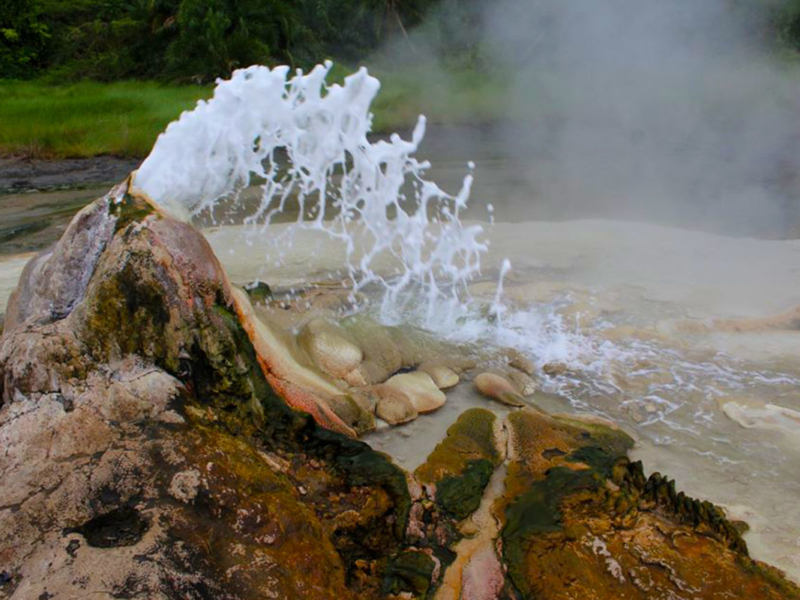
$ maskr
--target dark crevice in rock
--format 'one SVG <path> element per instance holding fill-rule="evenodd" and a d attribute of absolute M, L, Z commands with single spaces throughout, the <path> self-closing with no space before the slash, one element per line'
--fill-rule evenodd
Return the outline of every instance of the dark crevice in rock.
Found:
<path fill-rule="evenodd" d="M 134 508 L 130 506 L 124 506 L 98 516 L 90 520 L 78 527 L 65 530 L 65 533 L 77 533 L 83 536 L 90 546 L 100 548 L 109 548 L 135 545 L 140 541 L 151 525 L 147 518 Z"/>

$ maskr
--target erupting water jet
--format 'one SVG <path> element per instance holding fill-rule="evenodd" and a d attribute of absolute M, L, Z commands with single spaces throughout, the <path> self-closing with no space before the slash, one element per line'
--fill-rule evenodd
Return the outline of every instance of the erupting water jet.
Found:
<path fill-rule="evenodd" d="M 242 211 L 241 191 L 255 178 L 262 181 L 260 202 L 245 215 L 250 235 L 266 236 L 273 219 L 296 204 L 299 212 L 295 224 L 274 239 L 270 260 L 278 260 L 298 229 L 313 229 L 341 242 L 346 247 L 346 269 L 355 291 L 376 283 L 383 291 L 380 313 L 383 321 L 396 321 L 401 311 L 413 308 L 424 324 L 451 324 L 466 312 L 466 285 L 480 272 L 482 255 L 488 249 L 480 225 L 465 225 L 459 217 L 469 201 L 472 173 L 465 174 L 460 192 L 451 196 L 423 176 L 430 163 L 413 158 L 425 134 L 425 117 L 420 117 L 408 142 L 395 133 L 388 140 L 368 141 L 372 120 L 370 106 L 381 85 L 362 68 L 339 85 L 325 83 L 332 65 L 329 61 L 304 74 L 300 71 L 290 78 L 288 68 L 255 66 L 235 72 L 229 81 L 219 81 L 212 100 L 199 102 L 195 110 L 185 113 L 162 134 L 136 175 L 136 185 L 163 207 L 184 218 L 213 213 L 224 202 L 231 202 Z M 375 266 L 379 257 L 391 257 L 391 272 L 379 272 Z"/>

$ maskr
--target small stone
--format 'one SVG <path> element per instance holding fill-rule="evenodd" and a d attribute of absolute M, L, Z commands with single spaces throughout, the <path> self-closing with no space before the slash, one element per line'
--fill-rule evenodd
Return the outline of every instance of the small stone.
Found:
<path fill-rule="evenodd" d="M 433 362 L 425 362 L 418 367 L 418 371 L 426 373 L 431 377 L 435 384 L 440 389 L 447 389 L 456 386 L 459 382 L 459 375 L 453 370 L 445 365 Z"/>
<path fill-rule="evenodd" d="M 380 398 L 376 407 L 376 415 L 381 419 L 391 425 L 396 425 L 408 422 L 416 418 L 419 414 L 411 400 L 405 393 L 395 388 L 383 385 L 373 387 Z"/>
<path fill-rule="evenodd" d="M 170 495 L 181 502 L 188 503 L 192 502 L 197 495 L 201 482 L 201 477 L 199 472 L 193 468 L 176 474 L 173 478 L 170 485 L 169 490 Z"/>
<path fill-rule="evenodd" d="M 479 392 L 488 398 L 496 400 L 509 406 L 517 407 L 521 407 L 526 405 L 523 398 L 509 381 L 502 377 L 491 373 L 483 373 L 474 378 L 474 383 Z"/>
<path fill-rule="evenodd" d="M 543 372 L 548 375 L 554 377 L 563 375 L 568 371 L 567 367 L 564 363 L 556 362 L 552 362 L 545 364 L 542 368 Z"/>
<path fill-rule="evenodd" d="M 265 302 L 273 299 L 273 294 L 269 285 L 263 282 L 257 280 L 245 285 L 244 289 L 252 302 L 256 304 Z"/>
<path fill-rule="evenodd" d="M 298 341 L 313 362 L 320 370 L 333 377 L 341 379 L 347 376 L 359 366 L 363 357 L 362 350 L 355 344 L 346 338 L 344 331 L 321 318 L 315 318 L 308 322 L 299 335 Z"/>
<path fill-rule="evenodd" d="M 348 395 L 363 409 L 368 412 L 373 413 L 375 412 L 376 406 L 379 400 L 377 393 L 373 389 L 366 387 L 361 387 L 356 389 L 352 389 L 348 391 Z"/>
<path fill-rule="evenodd" d="M 528 375 L 533 375 L 536 370 L 535 363 L 519 351 L 515 349 L 507 349 L 504 354 L 508 359 L 508 365 Z"/>
<path fill-rule="evenodd" d="M 446 397 L 444 393 L 440 391 L 433 379 L 427 373 L 419 371 L 409 373 L 405 373 L 393 376 L 383 385 L 397 389 L 406 394 L 411 401 L 417 411 L 422 414 L 434 411 L 446 403 Z"/>
<path fill-rule="evenodd" d="M 368 384 L 363 374 L 360 369 L 356 368 L 349 373 L 344 376 L 343 379 L 349 386 L 354 387 L 362 387 Z"/>
<path fill-rule="evenodd" d="M 534 379 L 522 372 L 514 370 L 508 370 L 507 377 L 521 395 L 527 397 L 532 396 L 536 391 L 537 385 Z"/>

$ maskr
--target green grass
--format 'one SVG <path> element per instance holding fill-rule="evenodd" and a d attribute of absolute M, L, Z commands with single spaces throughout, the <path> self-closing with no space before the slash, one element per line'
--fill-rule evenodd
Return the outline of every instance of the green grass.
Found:
<path fill-rule="evenodd" d="M 68 85 L 50 85 L 40 82 L 0 81 L 0 154 L 51 158 L 88 157 L 106 154 L 137 157 L 146 156 L 159 133 L 184 110 L 193 107 L 198 99 L 210 97 L 212 87 L 186 86 L 165 86 L 150 82 L 124 82 L 108 83 L 84 82 Z"/>
<path fill-rule="evenodd" d="M 192 108 L 199 99 L 210 97 L 213 87 L 164 85 L 153 82 L 126 82 L 104 83 L 86 81 L 67 85 L 55 85 L 40 81 L 0 81 L 0 155 L 20 155 L 38 158 L 65 158 L 107 155 L 143 157 L 148 154 L 158 134 L 184 110 Z M 505 107 L 498 103 L 498 83 L 471 71 L 444 73 L 425 66 L 404 70 L 370 69 L 382 82 L 382 88 L 373 106 L 375 131 L 381 133 L 411 128 L 419 114 L 425 114 L 432 123 L 484 122 L 505 116 Z M 337 65 L 328 80 L 341 81 L 352 69 Z"/>
<path fill-rule="evenodd" d="M 370 70 L 382 83 L 382 87 L 372 107 L 375 116 L 374 129 L 380 133 L 406 128 L 415 124 L 418 115 L 424 114 L 430 123 L 440 124 L 483 123 L 509 116 L 510 107 L 504 103 L 503 82 L 488 74 L 469 70 L 445 71 L 424 66 L 420 66 L 414 69 L 401 71 L 384 70 L 379 67 Z"/>

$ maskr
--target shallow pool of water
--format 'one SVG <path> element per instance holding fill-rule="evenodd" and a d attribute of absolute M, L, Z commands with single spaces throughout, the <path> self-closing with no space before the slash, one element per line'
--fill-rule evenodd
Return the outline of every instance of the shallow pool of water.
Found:
<path fill-rule="evenodd" d="M 486 230 L 491 246 L 485 262 L 484 279 L 469 288 L 478 308 L 474 320 L 462 320 L 460 327 L 438 331 L 438 335 L 478 346 L 490 361 L 493 348 L 513 347 L 523 351 L 536 363 L 542 392 L 531 400 L 546 410 L 597 414 L 621 424 L 638 442 L 632 458 L 644 460 L 646 470 L 669 474 L 686 493 L 724 505 L 733 517 L 747 520 L 752 528 L 746 538 L 755 557 L 771 562 L 800 581 L 800 417 L 800 333 L 790 321 L 766 330 L 760 325 L 746 331 L 716 331 L 712 324 L 714 318 L 756 318 L 777 314 L 800 304 L 800 242 L 735 238 L 642 224 L 607 221 L 497 223 Z M 283 226 L 277 224 L 267 236 L 247 235 L 240 226 L 207 230 L 208 237 L 235 283 L 244 283 L 257 277 L 283 288 L 302 287 L 312 281 L 341 278 L 344 255 L 337 243 L 309 232 L 296 231 L 280 265 L 267 265 Z M 504 414 L 508 410 L 477 395 L 467 382 L 448 392 L 448 403 L 433 415 L 424 415 L 407 425 L 370 434 L 366 440 L 410 469 L 420 464 L 461 412 L 473 406 L 485 406 Z M 478 316 L 495 295 L 499 263 L 508 257 L 514 267 L 505 279 L 503 327 Z M 559 364 L 554 376 L 543 373 L 542 367 Z M 391 258 L 378 265 L 391 273 Z"/>

